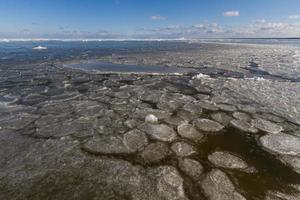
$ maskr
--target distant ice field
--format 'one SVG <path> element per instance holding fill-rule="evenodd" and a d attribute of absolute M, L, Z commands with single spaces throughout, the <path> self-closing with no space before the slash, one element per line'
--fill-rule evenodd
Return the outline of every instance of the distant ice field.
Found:
<path fill-rule="evenodd" d="M 201 52 L 200 55 L 205 55 L 205 60 L 200 56 L 196 58 L 195 65 L 189 62 L 187 54 L 186 63 L 174 62 L 172 67 L 192 67 L 196 68 L 203 67 L 230 68 L 231 67 L 236 71 L 235 65 L 242 69 L 248 67 L 249 63 L 255 62 L 260 69 L 279 76 L 286 76 L 297 80 L 300 76 L 300 39 L 212 39 L 190 40 L 123 40 L 116 41 L 106 40 L 12 40 L 2 39 L 0 42 L 0 65 L 5 66 L 31 64 L 80 61 L 84 60 L 87 61 L 104 57 L 113 57 L 121 60 L 123 55 L 130 59 L 130 55 L 141 55 L 141 57 L 153 53 L 160 55 L 171 53 L 176 56 L 176 52 L 187 52 L 196 51 Z M 164 66 L 164 62 L 172 62 L 167 56 L 166 61 L 162 61 L 157 66 Z M 126 71 L 126 65 L 121 72 Z M 146 65 L 149 67 L 157 65 Z M 235 45 L 239 45 L 237 50 Z M 196 64 L 201 62 L 201 66 Z M 132 69 L 128 68 L 129 73 Z M 251 45 L 250 49 L 247 45 Z"/>

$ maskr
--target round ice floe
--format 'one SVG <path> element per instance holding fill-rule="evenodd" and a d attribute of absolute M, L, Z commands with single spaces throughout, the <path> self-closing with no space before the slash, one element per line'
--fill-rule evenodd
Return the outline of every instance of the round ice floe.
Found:
<path fill-rule="evenodd" d="M 287 155 L 296 156 L 300 156 L 300 138 L 285 134 L 281 133 L 277 134 L 269 134 L 264 136 L 260 138 L 260 142 L 263 147 L 263 148 L 272 153 L 276 154 Z"/>

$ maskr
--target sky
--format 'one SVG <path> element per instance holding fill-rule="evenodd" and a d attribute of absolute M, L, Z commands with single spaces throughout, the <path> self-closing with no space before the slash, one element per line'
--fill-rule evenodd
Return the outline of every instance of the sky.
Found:
<path fill-rule="evenodd" d="M 248 37 L 300 37 L 300 0 L 0 0 L 0 38 L 60 38 L 64 39 L 87 38 L 142 38 L 215 38 Z"/>

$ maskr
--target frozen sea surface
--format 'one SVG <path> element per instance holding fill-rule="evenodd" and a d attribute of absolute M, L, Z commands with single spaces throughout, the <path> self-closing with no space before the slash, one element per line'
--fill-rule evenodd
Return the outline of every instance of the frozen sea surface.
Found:
<path fill-rule="evenodd" d="M 195 199 L 214 200 L 217 193 L 219 199 L 246 199 L 250 200 L 273 199 L 300 199 L 300 127 L 300 98 L 298 48 L 289 45 L 204 43 L 170 42 L 66 42 L 48 41 L 44 42 L 4 43 L 1 48 L 0 79 L 0 199 L 146 199 Z M 142 71 L 188 70 L 192 68 L 198 72 L 180 76 L 160 76 L 126 73 L 93 73 L 99 66 L 108 70 L 122 71 Z M 31 50 L 35 46 L 46 46 L 45 50 Z M 63 66 L 71 63 L 80 63 L 72 68 Z M 73 70 L 82 67 L 82 62 L 87 70 Z M 89 60 L 98 60 L 95 64 Z"/>

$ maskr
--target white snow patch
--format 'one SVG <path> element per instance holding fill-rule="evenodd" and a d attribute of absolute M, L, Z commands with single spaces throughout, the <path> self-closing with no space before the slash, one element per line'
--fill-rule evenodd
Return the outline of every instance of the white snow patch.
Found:
<path fill-rule="evenodd" d="M 269 80 L 262 77 L 255 77 L 251 78 L 245 78 L 245 80 L 249 80 L 258 81 L 269 81 Z"/>
<path fill-rule="evenodd" d="M 193 79 L 199 79 L 206 78 L 210 78 L 210 76 L 205 74 L 199 73 L 199 74 L 193 77 Z"/>
<path fill-rule="evenodd" d="M 145 118 L 145 122 L 155 124 L 153 123 L 158 123 L 158 119 L 155 115 L 151 114 L 148 114 Z"/>

